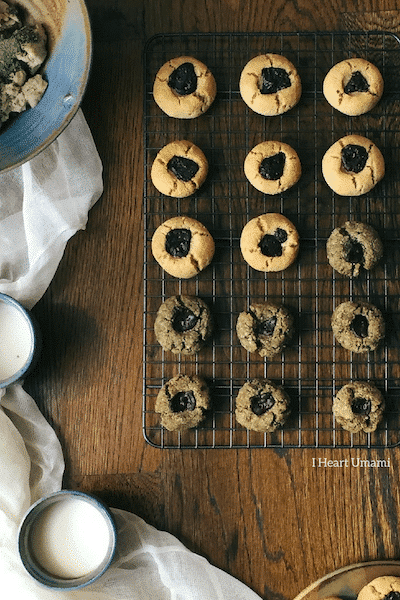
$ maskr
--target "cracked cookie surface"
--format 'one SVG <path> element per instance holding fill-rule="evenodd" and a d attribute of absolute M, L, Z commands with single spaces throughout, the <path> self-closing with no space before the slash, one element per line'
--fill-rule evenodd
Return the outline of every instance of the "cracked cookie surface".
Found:
<path fill-rule="evenodd" d="M 382 341 L 385 335 L 385 322 L 382 313 L 377 307 L 370 303 L 361 301 L 357 302 L 348 301 L 342 303 L 334 310 L 331 321 L 332 330 L 338 343 L 344 348 L 356 353 L 361 353 L 375 350 Z"/>
<path fill-rule="evenodd" d="M 200 377 L 196 375 L 191 376 L 180 374 L 167 381 L 158 393 L 155 405 L 155 411 L 160 414 L 161 422 L 162 426 L 171 431 L 181 431 L 198 426 L 204 419 L 208 410 L 210 409 L 210 396 L 208 387 L 205 381 Z"/>
<path fill-rule="evenodd" d="M 165 271 L 174 277 L 187 279 L 196 275 L 210 264 L 213 257 L 215 249 L 214 239 L 205 226 L 197 220 L 187 216 L 178 216 L 167 220 L 158 227 L 152 236 L 151 247 L 154 258 Z"/>
<path fill-rule="evenodd" d="M 323 92 L 326 99 L 334 108 L 343 113 L 350 116 L 357 116 L 365 113 L 371 110 L 379 101 L 382 96 L 384 87 L 384 82 L 381 74 L 378 68 L 370 62 L 361 58 L 352 58 L 342 61 L 333 66 L 327 74 L 323 83 Z"/>
<path fill-rule="evenodd" d="M 154 324 L 154 329 L 157 340 L 164 349 L 173 353 L 192 354 L 199 352 L 211 335 L 213 327 L 211 312 L 207 304 L 201 298 L 194 296 L 179 295 L 170 297 L 159 307 Z"/>
<path fill-rule="evenodd" d="M 375 431 L 382 419 L 385 406 L 385 401 L 380 391 L 373 385 L 367 382 L 361 381 L 345 384 L 338 392 L 334 398 L 332 408 L 337 423 L 344 429 L 352 433 L 357 433 L 361 431 L 367 433 Z M 382 600 L 386 594 L 374 596 L 363 593 L 364 600 L 375 598 Z"/>
<path fill-rule="evenodd" d="M 182 198 L 192 195 L 205 181 L 208 171 L 208 161 L 202 150 L 198 146 L 187 140 L 178 140 L 170 143 L 163 147 L 158 153 L 152 165 L 151 172 L 151 178 L 154 186 L 162 193 L 168 196 Z"/>
<path fill-rule="evenodd" d="M 159 70 L 156 75 L 153 87 L 153 96 L 156 103 L 168 116 L 180 119 L 189 119 L 198 117 L 209 109 L 215 98 L 217 89 L 214 76 L 205 64 L 193 57 L 187 56 L 180 56 L 167 61 Z"/>
<path fill-rule="evenodd" d="M 263 357 L 271 357 L 281 352 L 291 340 L 293 336 L 293 332 L 294 320 L 292 315 L 286 307 L 269 302 L 251 304 L 249 310 L 241 312 L 238 317 L 236 325 L 236 331 L 241 345 L 247 350 L 252 353 L 257 353 Z"/>
<path fill-rule="evenodd" d="M 400 597 L 400 578 L 395 576 L 381 576 L 374 579 L 363 587 L 360 591 L 357 597 L 357 600 L 398 600 Z"/>
<path fill-rule="evenodd" d="M 235 416 L 238 423 L 248 429 L 260 432 L 272 432 L 284 425 L 290 413 L 290 398 L 282 386 L 278 385 L 267 379 L 251 379 L 244 384 L 240 389 L 237 395 L 235 403 Z"/>
<path fill-rule="evenodd" d="M 247 63 L 241 73 L 239 85 L 240 93 L 243 100 L 252 110 L 261 115 L 270 116 L 283 114 L 295 106 L 300 100 L 302 90 L 301 81 L 296 69 L 292 62 L 284 56 L 276 54 L 265 54 L 254 57 Z"/>
<path fill-rule="evenodd" d="M 248 154 L 244 162 L 244 171 L 247 178 L 254 187 L 263 193 L 273 195 L 278 194 L 288 189 L 297 183 L 301 175 L 301 164 L 298 156 L 296 152 L 292 147 L 285 143 L 277 141 L 265 141 L 255 146 Z"/>
<path fill-rule="evenodd" d="M 327 256 L 329 264 L 338 272 L 349 277 L 358 277 L 362 269 L 369 270 L 373 268 L 381 258 L 383 253 L 383 247 L 382 242 L 378 234 L 373 227 L 367 224 L 353 221 L 347 221 L 341 226 L 334 229 L 327 240 Z"/>
<path fill-rule="evenodd" d="M 244 260 L 253 268 L 259 271 L 270 271 L 274 272 L 283 270 L 290 266 L 294 261 L 298 253 L 299 247 L 299 236 L 295 227 L 291 221 L 283 215 L 279 213 L 265 213 L 250 220 L 243 228 L 240 240 L 240 247 Z"/>
<path fill-rule="evenodd" d="M 322 171 L 325 181 L 333 191 L 342 196 L 357 196 L 365 194 L 375 187 L 378 182 L 384 177 L 385 171 L 384 159 L 378 147 L 368 138 L 358 135 L 348 135 L 336 141 L 326 152 L 322 160 Z"/>

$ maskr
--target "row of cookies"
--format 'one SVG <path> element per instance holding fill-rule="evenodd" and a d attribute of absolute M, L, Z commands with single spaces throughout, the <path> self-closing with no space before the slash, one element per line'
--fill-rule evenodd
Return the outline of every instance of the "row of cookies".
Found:
<path fill-rule="evenodd" d="M 212 409 L 210 389 L 203 376 L 179 374 L 167 381 L 158 392 L 155 404 L 155 412 L 160 415 L 161 425 L 171 431 L 182 431 L 196 427 L 201 424 Z M 239 390 L 235 399 L 235 417 L 237 422 L 247 429 L 263 433 L 271 433 L 284 426 L 291 412 L 291 400 L 284 387 L 265 378 L 254 378 L 245 382 Z M 385 400 L 379 389 L 369 382 L 359 381 L 343 385 L 333 399 L 332 410 L 336 423 L 351 433 L 370 433 L 376 430 L 383 418 L 385 407 Z"/>
<path fill-rule="evenodd" d="M 326 152 L 322 160 L 322 174 L 329 187 L 338 194 L 344 196 L 360 196 L 372 190 L 385 175 L 385 163 L 383 155 L 376 144 L 364 136 L 354 134 L 345 136 L 334 143 Z M 190 140 L 176 140 L 165 145 L 157 154 L 152 164 L 150 175 L 153 184 L 158 191 L 165 195 L 178 198 L 184 198 L 193 194 L 203 185 L 208 173 L 208 161 L 203 151 Z M 289 144 L 279 141 L 269 140 L 258 144 L 250 150 L 244 161 L 244 173 L 250 183 L 258 190 L 267 195 L 276 195 L 284 192 L 296 184 L 300 179 L 302 172 L 301 162 L 297 153 Z"/>
<path fill-rule="evenodd" d="M 154 323 L 154 331 L 157 340 L 164 350 L 177 354 L 191 355 L 200 351 L 213 334 L 214 326 L 214 320 L 210 309 L 206 302 L 198 296 L 176 295 L 166 299 L 158 309 Z M 240 313 L 237 320 L 236 331 L 241 345 L 250 352 L 255 352 L 264 357 L 271 357 L 281 352 L 292 339 L 294 331 L 294 320 L 290 311 L 284 306 L 269 302 L 251 304 L 249 309 Z"/>
<path fill-rule="evenodd" d="M 199 296 L 175 295 L 166 299 L 158 309 L 154 324 L 154 330 L 157 341 L 165 350 L 177 354 L 194 354 L 200 351 L 213 333 L 213 319 L 209 306 Z M 236 324 L 236 333 L 241 344 L 249 353 L 256 353 L 263 357 L 270 358 L 283 351 L 293 338 L 294 330 L 294 318 L 288 308 L 282 305 L 266 301 L 251 304 L 248 309 L 239 314 Z M 355 353 L 362 353 L 376 350 L 385 337 L 385 322 L 381 311 L 372 303 L 347 301 L 339 304 L 332 314 L 331 325 L 336 341 L 344 348 Z"/>
<path fill-rule="evenodd" d="M 183 431 L 200 425 L 212 409 L 210 389 L 205 380 L 200 376 L 179 374 L 167 381 L 159 391 L 156 399 L 155 410 L 160 416 L 162 426 L 171 431 Z M 264 432 L 272 432 L 283 426 L 290 413 L 290 398 L 282 386 L 278 385 L 267 379 L 253 379 L 246 382 L 240 389 L 235 400 L 235 415 L 238 422 L 248 429 Z"/>
<path fill-rule="evenodd" d="M 177 216 L 167 220 L 157 227 L 152 237 L 151 247 L 154 258 L 165 271 L 174 277 L 186 279 L 196 275 L 211 263 L 215 252 L 215 242 L 207 228 L 199 221 L 187 216 Z M 296 258 L 300 247 L 300 239 L 296 228 L 290 220 L 280 213 L 265 213 L 250 220 L 243 227 L 240 238 L 240 247 L 243 258 L 255 270 L 267 272 L 276 272 L 284 270 L 292 264 Z M 383 256 L 383 244 L 376 230 L 368 224 L 355 221 L 347 221 L 342 225 L 335 228 L 328 238 L 326 245 L 328 262 L 337 272 L 350 277 L 357 277 L 362 270 L 370 271 Z"/>
<path fill-rule="evenodd" d="M 153 96 L 156 103 L 168 116 L 179 119 L 188 119 L 195 118 L 206 112 L 214 101 L 217 91 L 217 85 L 214 77 L 209 68 L 202 61 L 190 56 L 180 56 L 167 61 L 157 72 L 153 87 Z M 255 112 L 264 116 L 281 115 L 293 108 L 299 102 L 302 92 L 302 83 L 296 68 L 288 58 L 279 54 L 269 53 L 256 56 L 246 64 L 241 73 L 239 83 L 239 91 L 244 102 Z M 322 87 L 325 98 L 333 107 L 344 114 L 353 116 L 363 114 L 371 110 L 382 97 L 384 84 L 380 71 L 374 64 L 360 57 L 354 57 L 342 61 L 333 66 L 326 75 Z"/>
<path fill-rule="evenodd" d="M 200 222 L 188 216 L 177 216 L 164 221 L 154 232 L 151 242 L 151 247 L 154 258 L 165 271 L 174 277 L 187 279 L 196 275 L 211 263 L 215 250 L 215 242 L 207 228 Z M 293 223 L 283 215 L 279 213 L 266 213 L 250 220 L 243 228 L 240 240 L 240 246 L 243 257 L 250 266 L 260 271 L 280 271 L 287 268 L 296 258 L 299 248 L 299 235 Z"/>

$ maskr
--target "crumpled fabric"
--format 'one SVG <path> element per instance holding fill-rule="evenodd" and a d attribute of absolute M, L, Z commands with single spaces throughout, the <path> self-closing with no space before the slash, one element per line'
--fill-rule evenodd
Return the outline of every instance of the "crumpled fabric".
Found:
<path fill-rule="evenodd" d="M 103 190 L 102 164 L 81 108 L 66 129 L 50 146 L 24 165 L 0 175 L 0 291 L 16 299 L 29 309 L 41 298 L 51 281 L 63 254 L 67 241 L 77 231 L 86 227 L 89 210 L 99 198 Z"/>
<path fill-rule="evenodd" d="M 214 567 L 204 558 L 186 549 L 178 540 L 168 533 L 157 530 L 132 513 L 112 508 L 117 527 L 117 549 L 112 565 L 99 579 L 82 589 L 70 591 L 51 590 L 38 583 L 25 571 L 18 553 L 18 529 L 27 510 L 37 499 L 61 489 L 64 470 L 63 451 L 57 436 L 31 397 L 23 388 L 23 381 L 0 390 L 0 598 L 16 600 L 70 600 L 255 600 L 261 599 L 246 586 L 226 573 Z M 83 114 L 80 109 L 67 129 L 43 152 L 28 163 L 0 176 L 0 292 L 9 294 L 29 309 L 42 297 L 54 275 L 68 240 L 76 231 L 85 227 L 90 209 L 102 193 L 102 165 Z"/>

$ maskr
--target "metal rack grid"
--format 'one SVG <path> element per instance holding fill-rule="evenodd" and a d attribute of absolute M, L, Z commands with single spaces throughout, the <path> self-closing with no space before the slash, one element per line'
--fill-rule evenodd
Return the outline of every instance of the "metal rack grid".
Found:
<path fill-rule="evenodd" d="M 148 41 L 144 54 L 144 322 L 143 373 L 143 434 L 148 443 L 159 448 L 363 447 L 389 447 L 399 444 L 400 409 L 399 297 L 400 225 L 399 197 L 400 134 L 398 112 L 400 107 L 399 38 L 388 32 L 332 32 L 328 33 L 260 34 L 172 34 L 155 36 Z M 156 105 L 152 96 L 152 84 L 159 67 L 170 58 L 182 55 L 196 56 L 211 69 L 217 81 L 218 95 L 210 110 L 195 120 L 169 119 Z M 251 57 L 263 52 L 283 53 L 297 66 L 304 90 L 299 104 L 285 115 L 269 118 L 253 113 L 241 99 L 238 87 L 241 70 Z M 340 137 L 354 132 L 371 138 L 383 152 L 386 164 L 386 177 L 367 196 L 342 198 L 330 191 L 321 174 L 321 159 L 328 147 Z M 165 219 L 185 213 L 203 222 L 215 238 L 216 251 L 212 264 L 194 278 L 182 281 L 165 274 L 151 255 L 150 244 L 154 231 Z M 173 294 L 200 295 L 211 307 L 217 326 L 212 342 L 195 357 L 177 356 L 164 351 L 156 341 L 153 329 L 155 315 L 161 303 Z M 264 273 L 253 271 L 242 258 L 239 247 L 240 232 L 248 220 L 264 212 L 282 212 L 297 226 L 302 243 L 297 261 L 282 273 Z M 362 56 L 377 65 L 385 78 L 385 95 L 373 111 L 360 117 L 348 117 L 331 108 L 322 95 L 322 80 L 332 65 L 350 56 Z M 239 312 L 266 298 L 287 305 L 295 316 L 297 337 L 281 356 L 265 360 L 242 349 L 234 330 Z M 161 427 L 153 406 L 160 386 L 179 372 L 202 374 L 210 384 L 214 410 L 201 427 L 182 433 L 168 431 Z M 190 139 L 206 153 L 210 167 L 207 181 L 195 195 L 182 200 L 159 195 L 150 178 L 150 167 L 159 149 L 174 139 Z M 326 260 L 326 241 L 333 228 L 349 219 L 367 222 L 376 228 L 384 241 L 385 256 L 378 267 L 354 280 L 333 272 Z M 245 380 L 264 376 L 283 385 L 292 399 L 292 415 L 283 428 L 271 435 L 248 431 L 235 421 L 234 409 L 235 397 Z M 297 185 L 280 196 L 266 196 L 254 189 L 243 175 L 243 160 L 252 147 L 265 139 L 280 139 L 296 148 L 302 164 L 302 177 Z M 384 346 L 365 356 L 348 352 L 334 342 L 330 322 L 333 310 L 342 300 L 369 300 L 382 309 L 388 327 Z M 336 425 L 332 413 L 332 398 L 341 386 L 352 380 L 370 380 L 386 395 L 385 422 L 372 434 L 350 434 Z"/>

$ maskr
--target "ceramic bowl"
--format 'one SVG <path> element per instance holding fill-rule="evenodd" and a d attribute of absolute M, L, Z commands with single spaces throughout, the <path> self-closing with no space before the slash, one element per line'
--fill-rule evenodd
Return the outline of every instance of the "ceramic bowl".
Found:
<path fill-rule="evenodd" d="M 17 3 L 45 27 L 48 37 L 48 56 L 41 72 L 48 85 L 44 95 L 36 106 L 21 113 L 0 129 L 0 173 L 16 167 L 31 159 L 54 141 L 72 119 L 80 105 L 87 82 L 91 63 L 91 32 L 87 9 L 83 0 L 17 0 Z"/>
<path fill-rule="evenodd" d="M 19 553 L 23 564 L 28 573 L 41 584 L 47 587 L 65 590 L 73 590 L 89 585 L 104 573 L 111 563 L 115 552 L 117 535 L 114 521 L 111 512 L 100 500 L 91 495 L 76 491 L 62 490 L 43 498 L 31 506 L 20 526 L 18 538 Z"/>
<path fill-rule="evenodd" d="M 0 388 L 4 388 L 22 379 L 32 370 L 36 363 L 41 349 L 41 337 L 39 328 L 35 319 L 21 304 L 11 297 L 0 292 Z"/>

